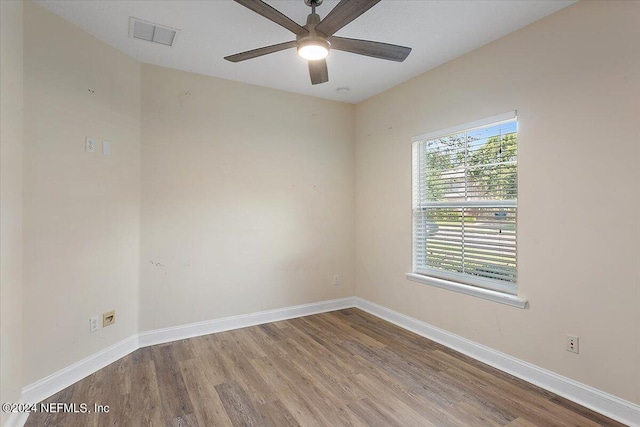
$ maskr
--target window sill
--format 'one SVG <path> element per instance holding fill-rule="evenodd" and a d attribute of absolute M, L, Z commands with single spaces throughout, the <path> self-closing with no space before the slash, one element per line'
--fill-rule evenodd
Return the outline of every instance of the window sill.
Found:
<path fill-rule="evenodd" d="M 497 291 L 480 288 L 451 281 L 423 275 L 414 273 L 406 273 L 407 279 L 413 281 L 465 294 L 524 309 L 528 308 L 528 301 L 517 296 Z"/>

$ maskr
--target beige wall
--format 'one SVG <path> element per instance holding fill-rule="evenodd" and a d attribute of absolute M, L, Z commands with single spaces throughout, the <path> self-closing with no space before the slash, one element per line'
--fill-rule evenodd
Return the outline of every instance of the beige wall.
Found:
<path fill-rule="evenodd" d="M 1 1 L 0 7 L 0 166 L 0 402 L 15 402 L 19 400 L 22 383 L 22 317 L 21 313 L 22 285 L 22 165 L 23 131 L 23 7 L 20 1 Z M 9 414 L 2 412 L 0 416 L 0 424 L 4 424 Z"/>
<path fill-rule="evenodd" d="M 640 2 L 581 2 L 358 105 L 356 109 L 356 294 L 451 332 L 636 403 L 640 403 L 640 167 Z M 519 117 L 519 207 L 518 240 L 520 293 L 529 299 L 530 309 L 522 310 L 409 281 L 403 275 L 411 269 L 411 136 L 425 133 L 516 109 Z M 566 333 L 580 335 L 580 355 L 564 351 Z"/>
<path fill-rule="evenodd" d="M 640 270 L 640 141 L 639 2 L 581 2 L 354 107 L 347 105 L 138 63 L 28 1 L 24 7 L 24 193 L 20 194 L 21 84 L 21 18 L 18 4 L 1 1 L 2 10 L 2 400 L 14 400 L 19 387 L 29 384 L 140 331 L 352 295 L 358 295 L 532 363 L 640 404 Z M 519 111 L 519 272 L 521 293 L 530 300 L 531 309 L 521 310 L 408 281 L 403 276 L 411 267 L 411 136 L 515 109 Z M 114 308 L 118 311 L 116 325 L 89 335 L 88 317 Z M 20 327 L 20 199 L 24 198 L 23 270 L 24 326 Z M 83 151 L 85 135 L 112 142 L 110 157 Z M 581 355 L 564 351 L 565 333 L 580 335 Z M 20 334 L 25 335 L 23 377 L 20 383 Z M 332 286 L 333 274 L 340 274 L 342 285 Z"/>
<path fill-rule="evenodd" d="M 354 181 L 353 106 L 144 64 L 142 99 L 142 165 L 141 331 L 353 295 L 354 233 Z M 342 285 L 332 284 L 334 274 L 340 275 Z"/>
<path fill-rule="evenodd" d="M 29 384 L 136 333 L 138 328 L 140 131 L 140 64 L 69 23 L 30 2 L 25 2 L 25 71 L 24 237 L 24 322 L 25 384 Z M 111 309 L 116 309 L 116 324 L 90 335 L 88 318 Z M 95 153 L 84 151 L 85 136 L 95 137 L 99 144 Z M 101 140 L 111 141 L 111 156 L 101 156 Z"/>

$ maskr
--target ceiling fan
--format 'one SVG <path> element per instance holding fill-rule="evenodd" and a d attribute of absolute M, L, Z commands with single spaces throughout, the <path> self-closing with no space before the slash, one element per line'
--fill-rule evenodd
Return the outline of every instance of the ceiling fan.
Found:
<path fill-rule="evenodd" d="M 261 0 L 235 0 L 235 1 L 294 33 L 296 40 L 268 46 L 228 56 L 223 59 L 233 62 L 238 62 L 291 48 L 296 47 L 299 56 L 308 61 L 312 85 L 328 82 L 328 73 L 326 59 L 330 49 L 339 50 L 382 59 L 400 62 L 404 61 L 411 51 L 412 48 L 372 41 L 338 37 L 333 35 L 339 30 L 377 4 L 381 0 L 341 0 L 322 21 L 314 9 L 322 4 L 323 0 L 304 0 L 305 4 L 311 7 L 312 12 L 308 15 L 306 25 L 301 26 L 280 12 Z"/>

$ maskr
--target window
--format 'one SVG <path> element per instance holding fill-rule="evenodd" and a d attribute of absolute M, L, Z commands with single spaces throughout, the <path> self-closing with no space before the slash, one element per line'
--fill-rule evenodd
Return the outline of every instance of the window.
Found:
<path fill-rule="evenodd" d="M 517 118 L 514 112 L 450 129 L 413 138 L 413 273 L 441 280 L 438 282 L 451 282 L 512 295 L 516 295 L 517 269 L 516 233 L 517 211 Z"/>

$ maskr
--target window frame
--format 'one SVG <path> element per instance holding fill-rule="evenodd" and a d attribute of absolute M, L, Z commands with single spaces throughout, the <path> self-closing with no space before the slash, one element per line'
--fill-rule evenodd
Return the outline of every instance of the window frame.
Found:
<path fill-rule="evenodd" d="M 428 209 L 424 207 L 416 209 L 415 200 L 417 164 L 416 159 L 416 145 L 426 141 L 445 137 L 450 135 L 498 124 L 505 121 L 518 120 L 517 110 L 486 118 L 444 129 L 415 136 L 412 139 L 412 233 L 412 272 L 406 275 L 409 280 L 415 281 L 472 295 L 502 303 L 523 308 L 528 306 L 527 301 L 518 296 L 517 273 L 518 269 L 517 254 L 517 195 L 515 200 L 511 199 L 456 202 L 450 204 L 460 204 L 469 207 L 510 207 L 515 208 L 516 214 L 515 244 L 516 258 L 516 282 L 510 282 L 479 277 L 466 273 L 460 273 L 437 269 L 431 269 L 415 265 L 417 245 L 415 217 L 417 209 Z M 438 204 L 447 205 L 447 202 L 433 202 L 436 208 Z M 420 231 L 424 231 L 424 227 L 420 227 Z"/>

